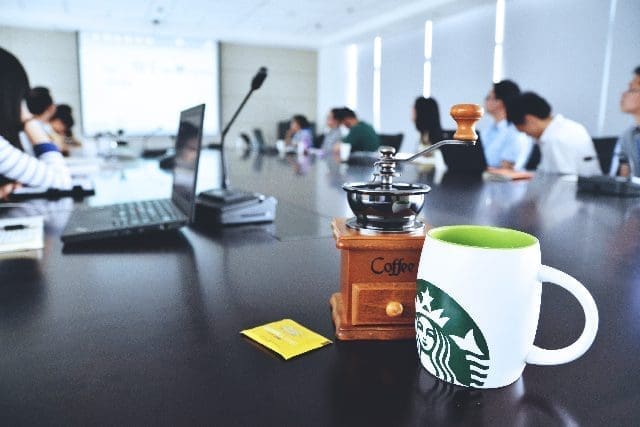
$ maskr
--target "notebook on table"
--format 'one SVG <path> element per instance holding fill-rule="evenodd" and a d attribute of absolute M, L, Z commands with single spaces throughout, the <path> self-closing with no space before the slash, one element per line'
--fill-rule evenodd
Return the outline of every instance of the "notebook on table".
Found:
<path fill-rule="evenodd" d="M 175 229 L 194 221 L 195 211 L 195 194 L 198 164 L 201 148 L 205 105 L 200 105 L 181 112 L 175 145 L 176 159 L 172 168 L 173 183 L 171 199 L 136 201 L 102 206 L 79 208 L 74 210 L 61 236 L 63 242 L 68 243 L 109 238 Z"/>
<path fill-rule="evenodd" d="M 33 217 L 15 218 L 6 218 L 0 219 L 0 253 L 19 251 L 25 251 L 44 248 L 44 233 L 43 235 L 44 224 L 42 216 L 31 216 Z"/>

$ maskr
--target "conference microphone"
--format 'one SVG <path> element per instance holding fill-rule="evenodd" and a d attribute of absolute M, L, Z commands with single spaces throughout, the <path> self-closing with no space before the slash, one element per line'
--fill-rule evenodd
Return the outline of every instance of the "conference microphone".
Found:
<path fill-rule="evenodd" d="M 261 87 L 267 76 L 267 68 L 263 66 L 259 68 L 258 72 L 253 78 L 251 82 L 251 88 L 233 115 L 231 119 L 222 132 L 220 142 L 220 146 L 222 169 L 222 190 L 227 190 L 228 186 L 228 179 L 226 171 L 227 168 L 224 153 L 224 144 L 225 138 L 230 128 L 243 108 L 245 104 L 253 92 Z"/>
<path fill-rule="evenodd" d="M 221 170 L 221 188 L 215 188 L 199 194 L 197 203 L 201 212 L 212 218 L 214 222 L 221 225 L 242 224 L 261 222 L 272 222 L 275 218 L 277 200 L 273 197 L 268 197 L 259 193 L 233 190 L 229 188 L 229 183 L 224 146 L 225 137 L 238 115 L 253 92 L 261 87 L 267 76 L 267 67 L 260 67 L 257 73 L 252 79 L 250 89 L 243 100 L 222 132 L 219 146 Z M 255 166 L 260 167 L 261 156 L 257 156 Z"/>
<path fill-rule="evenodd" d="M 266 67 L 260 67 L 260 68 L 257 73 L 254 77 L 251 83 L 251 90 L 253 91 L 258 89 L 261 87 L 267 76 L 267 71 Z"/>

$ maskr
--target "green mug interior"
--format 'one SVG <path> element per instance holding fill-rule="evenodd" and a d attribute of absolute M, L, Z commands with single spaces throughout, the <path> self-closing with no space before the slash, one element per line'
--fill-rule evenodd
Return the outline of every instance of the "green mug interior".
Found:
<path fill-rule="evenodd" d="M 504 228 L 486 226 L 466 225 L 457 225 L 455 226 L 447 226 L 435 228 L 427 232 L 429 236 L 440 241 L 470 247 L 496 249 L 512 249 L 525 248 L 537 243 L 537 239 L 533 236 L 520 231 Z"/>

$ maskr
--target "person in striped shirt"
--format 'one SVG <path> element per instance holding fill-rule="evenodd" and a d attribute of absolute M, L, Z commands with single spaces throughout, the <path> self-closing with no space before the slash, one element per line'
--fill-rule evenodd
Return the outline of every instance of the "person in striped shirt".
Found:
<path fill-rule="evenodd" d="M 0 185 L 3 189 L 0 194 L 5 195 L 18 185 L 22 185 L 62 189 L 67 189 L 71 187 L 71 180 L 69 171 L 60 152 L 48 135 L 42 122 L 30 113 L 24 98 L 29 90 L 29 83 L 27 75 L 19 60 L 12 54 L 0 47 Z M 35 158 L 22 151 L 19 135 L 21 131 L 25 133 L 33 147 Z"/>

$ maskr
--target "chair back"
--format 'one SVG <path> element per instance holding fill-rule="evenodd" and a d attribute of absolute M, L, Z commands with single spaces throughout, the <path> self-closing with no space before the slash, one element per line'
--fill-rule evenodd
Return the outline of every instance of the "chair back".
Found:
<path fill-rule="evenodd" d="M 618 138 L 616 137 L 600 137 L 598 138 L 592 138 L 595 149 L 597 154 L 601 169 L 603 174 L 608 174 L 611 166 L 614 151 Z"/>
<path fill-rule="evenodd" d="M 256 143 L 259 148 L 264 146 L 265 142 L 263 134 L 261 129 L 259 128 L 254 128 L 253 130 L 254 136 Z"/>
<path fill-rule="evenodd" d="M 453 135 L 454 135 L 456 131 L 454 128 L 453 130 L 449 129 L 443 129 L 442 132 L 442 139 L 444 140 L 448 140 L 453 139 Z M 439 141 L 434 141 L 437 142 Z"/>
<path fill-rule="evenodd" d="M 396 149 L 396 151 L 399 151 L 403 138 L 403 133 L 397 134 L 379 134 L 380 146 L 390 146 Z"/>

